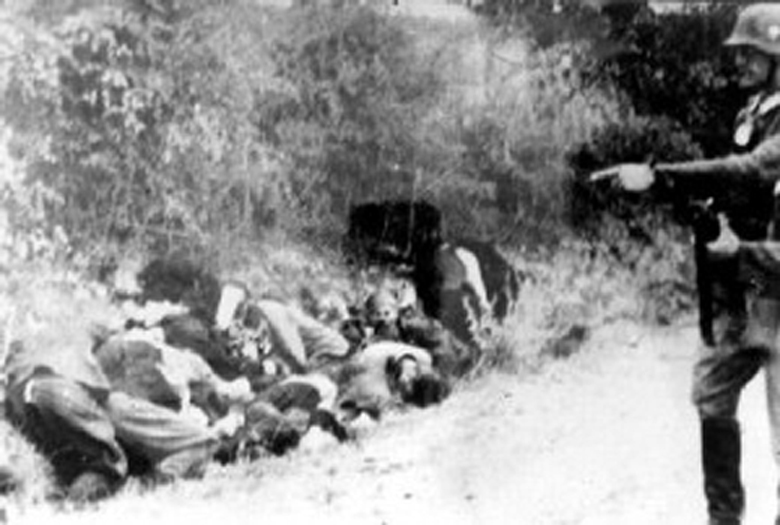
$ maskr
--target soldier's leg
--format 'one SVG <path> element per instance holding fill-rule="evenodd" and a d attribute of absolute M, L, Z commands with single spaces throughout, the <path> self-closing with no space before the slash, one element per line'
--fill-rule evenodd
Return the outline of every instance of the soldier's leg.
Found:
<path fill-rule="evenodd" d="M 742 389 L 758 372 L 766 360 L 766 351 L 758 348 L 741 348 L 737 345 L 725 343 L 717 346 L 702 345 L 699 359 L 695 366 L 693 395 L 701 420 L 701 456 L 704 480 L 704 489 L 707 500 L 711 525 L 739 524 L 744 509 L 745 497 L 740 474 L 741 448 L 740 428 L 736 416 L 739 399 Z"/>
<path fill-rule="evenodd" d="M 754 298 L 749 301 L 751 319 L 748 325 L 747 336 L 753 341 L 760 344 L 764 344 L 770 348 L 765 367 L 767 403 L 771 434 L 771 441 L 772 451 L 776 464 L 780 466 L 780 348 L 778 338 L 778 328 L 780 328 L 780 301 L 766 298 Z M 780 523 L 780 516 L 777 521 Z"/>
<path fill-rule="evenodd" d="M 72 487 L 81 476 L 88 473 L 105 478 L 105 490 L 109 492 L 117 487 L 127 474 L 127 459 L 116 439 L 113 427 L 105 411 L 86 388 L 68 379 L 49 373 L 34 375 L 29 379 L 11 387 L 8 393 L 8 406 L 11 419 L 51 462 L 59 482 L 66 487 Z M 87 494 L 86 499 L 93 499 Z"/>
<path fill-rule="evenodd" d="M 199 420 L 149 402 L 123 393 L 115 392 L 110 395 L 106 403 L 109 415 L 116 429 L 117 439 L 135 454 L 145 459 L 152 466 L 154 473 L 165 478 L 194 477 L 201 475 L 212 458 L 218 443 L 218 437 L 214 431 Z"/>

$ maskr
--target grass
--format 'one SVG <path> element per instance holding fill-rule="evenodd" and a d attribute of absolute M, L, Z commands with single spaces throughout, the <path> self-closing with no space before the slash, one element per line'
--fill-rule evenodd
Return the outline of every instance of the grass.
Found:
<path fill-rule="evenodd" d="M 483 28 L 464 25 L 456 30 L 425 21 L 425 32 L 437 25 L 420 44 L 426 53 L 440 53 L 452 88 L 421 122 L 422 134 L 459 159 L 468 145 L 462 142 L 469 131 L 495 130 L 495 140 L 483 147 L 485 156 L 498 165 L 510 165 L 515 186 L 526 189 L 522 221 L 528 226 L 511 237 L 526 242 L 534 232 L 538 238 L 557 237 L 566 230 L 562 223 L 565 203 L 559 188 L 568 175 L 563 156 L 575 142 L 585 140 L 599 127 L 617 117 L 617 104 L 600 93 L 574 90 L 566 55 L 577 50 L 556 48 L 532 57 L 519 39 L 498 41 Z M 658 299 L 675 299 L 663 287 L 651 288 L 647 283 L 664 283 L 680 273 L 673 265 L 685 256 L 649 249 L 633 270 L 615 264 L 605 251 L 576 239 L 568 232 L 563 243 L 530 254 L 518 248 L 505 251 L 512 264 L 526 275 L 516 309 L 502 325 L 491 324 L 484 355 L 477 370 L 458 390 L 494 373 L 519 374 L 536 371 L 550 359 L 541 352 L 550 343 L 565 337 L 573 327 L 595 328 L 622 318 L 657 320 Z M 4 340 L 42 330 L 57 340 L 51 346 L 87 343 L 91 323 L 112 324 L 117 314 L 108 301 L 106 288 L 85 278 L 86 263 L 66 265 L 57 249 L 42 258 L 16 259 L 10 256 L 0 262 L 0 322 L 13 333 L 4 335 Z M 373 283 L 350 276 L 333 246 L 301 241 L 279 231 L 266 233 L 263 242 L 215 238 L 211 249 L 222 277 L 241 279 L 255 292 L 297 301 L 305 289 L 315 298 L 336 297 L 351 305 L 360 301 Z M 320 452 L 298 450 L 289 458 L 266 458 L 258 464 L 240 464 L 214 470 L 201 482 L 179 482 L 155 489 L 153 497 L 140 483 L 130 483 L 117 497 L 116 507 L 130 515 L 154 497 L 156 508 L 221 497 L 228 493 L 247 493 L 265 473 L 279 472 L 306 463 L 294 458 L 317 462 L 318 452 L 344 458 L 355 451 L 347 447 L 326 448 Z M 88 516 L 66 506 L 43 504 L 52 489 L 45 462 L 7 423 L 0 421 L 0 462 L 8 462 L 21 473 L 25 485 L 16 497 L 0 501 L 15 513 L 43 519 L 55 513 L 80 521 Z M 464 166 L 456 163 L 437 168 L 425 182 L 444 194 L 456 186 Z M 490 215 L 470 208 L 458 220 L 472 228 L 468 231 L 494 233 L 506 225 L 481 219 Z M 668 303 L 669 319 L 687 304 Z M 89 516 L 105 522 L 99 511 Z M 671 241 L 665 244 L 676 250 L 680 245 Z M 367 430 L 362 437 L 370 439 L 373 431 Z M 484 60 L 484 50 L 494 53 Z"/>
<path fill-rule="evenodd" d="M 593 327 L 621 317 L 637 317 L 641 312 L 641 306 L 635 293 L 635 279 L 627 272 L 620 272 L 609 266 L 605 260 L 593 260 L 585 246 L 573 243 L 561 247 L 549 260 L 530 261 L 521 253 L 508 253 L 511 262 L 529 276 L 522 285 L 519 303 L 509 318 L 501 325 L 493 325 L 484 356 L 478 370 L 466 382 L 498 372 L 516 374 L 535 369 L 543 364 L 540 349 L 550 340 L 563 335 L 574 325 Z M 32 324 L 48 333 L 55 333 L 59 344 L 88 344 L 88 331 L 92 323 L 107 323 L 116 313 L 109 304 L 105 291 L 98 285 L 81 282 L 68 272 L 55 272 L 51 267 L 48 276 L 36 271 L 34 276 L 22 272 L 4 281 L 2 300 L 6 313 L 12 305 Z M 299 290 L 308 287 L 315 289 L 318 295 L 332 293 L 351 303 L 359 287 L 349 277 L 332 254 L 293 244 L 286 240 L 281 246 L 269 246 L 238 264 L 224 276 L 245 280 L 253 290 L 268 290 L 295 299 Z M 52 490 L 44 461 L 4 422 L 0 427 L 0 439 L 6 441 L 3 450 L 10 451 L 5 460 L 24 475 L 24 490 L 12 504 L 21 509 L 38 506 Z M 254 466 L 239 465 L 227 469 L 225 476 L 240 478 L 251 476 Z M 119 498 L 145 497 L 144 486 L 130 484 Z M 222 480 L 208 479 L 203 482 L 212 486 L 197 489 L 219 493 Z M 262 464 L 284 469 L 284 458 Z M 183 484 L 179 490 L 186 490 L 189 485 Z"/>

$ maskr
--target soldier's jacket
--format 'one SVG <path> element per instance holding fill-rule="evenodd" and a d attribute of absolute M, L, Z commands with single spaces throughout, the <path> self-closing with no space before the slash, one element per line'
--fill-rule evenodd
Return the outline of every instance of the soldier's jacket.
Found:
<path fill-rule="evenodd" d="M 747 106 L 739 113 L 735 125 L 733 154 L 712 159 L 673 163 L 661 163 L 655 166 L 655 170 L 670 186 L 673 193 L 700 198 L 714 198 L 729 218 L 730 226 L 741 239 L 752 241 L 765 240 L 774 211 L 773 189 L 776 182 L 780 180 L 780 92 L 770 94 L 759 94 L 750 99 Z"/>
<path fill-rule="evenodd" d="M 780 296 L 780 288 L 777 284 L 780 273 L 780 248 L 774 238 L 780 239 L 780 229 L 773 224 L 780 219 L 775 193 L 775 186 L 780 180 L 780 91 L 770 94 L 762 93 L 753 97 L 737 117 L 734 135 L 734 153 L 723 157 L 686 162 L 659 164 L 655 168 L 672 192 L 696 198 L 714 198 L 717 208 L 727 216 L 729 225 L 743 243 L 736 258 L 709 257 L 716 302 L 729 308 L 740 310 L 741 297 L 746 288 L 767 295 Z"/>
<path fill-rule="evenodd" d="M 743 243 L 740 247 L 738 254 L 739 276 L 740 281 L 746 285 L 748 289 L 760 297 L 771 298 L 780 300 L 780 241 L 757 242 Z"/>

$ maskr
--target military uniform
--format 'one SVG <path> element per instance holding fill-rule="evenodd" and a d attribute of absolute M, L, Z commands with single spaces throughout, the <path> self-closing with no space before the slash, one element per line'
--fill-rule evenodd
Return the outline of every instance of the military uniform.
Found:
<path fill-rule="evenodd" d="M 751 98 L 736 120 L 733 154 L 717 159 L 658 165 L 655 169 L 675 192 L 696 197 L 712 197 L 723 204 L 729 226 L 745 244 L 735 257 L 723 257 L 711 252 L 700 264 L 698 271 L 708 273 L 708 286 L 712 286 L 714 307 L 711 338 L 705 336 L 694 370 L 693 399 L 701 416 L 702 454 L 705 488 L 711 518 L 714 523 L 739 523 L 744 507 L 744 492 L 739 473 L 741 450 L 739 425 L 736 416 L 739 398 L 744 386 L 764 367 L 766 371 L 770 416 L 773 428 L 775 456 L 780 459 L 780 363 L 776 341 L 780 310 L 758 293 L 755 287 L 756 266 L 749 264 L 771 235 L 774 209 L 773 186 L 780 178 L 780 93 L 761 93 Z"/>
<path fill-rule="evenodd" d="M 776 462 L 780 465 L 780 349 L 777 338 L 780 325 L 780 176 L 780 3 L 760 3 L 747 5 L 739 14 L 731 34 L 724 44 L 737 47 L 735 57 L 740 86 L 758 91 L 737 116 L 734 137 L 734 153 L 715 159 L 655 165 L 628 164 L 594 173 L 591 180 L 617 175 L 623 189 L 634 192 L 647 190 L 655 183 L 671 195 L 704 200 L 705 206 L 692 206 L 700 306 L 701 350 L 694 369 L 693 398 L 701 418 L 702 464 L 710 525 L 732 525 L 741 523 L 744 506 L 744 491 L 740 477 L 741 435 L 736 415 L 740 395 L 745 385 L 763 368 L 766 374 L 769 413 Z M 719 212 L 716 219 L 707 211 Z"/>
<path fill-rule="evenodd" d="M 743 243 L 735 256 L 723 257 L 717 253 L 709 253 L 698 272 L 708 272 L 714 306 L 711 339 L 705 336 L 694 370 L 693 399 L 701 416 L 702 451 L 705 491 L 708 501 L 711 523 L 739 523 L 744 507 L 744 492 L 740 478 L 740 430 L 736 416 L 739 398 L 744 386 L 764 367 L 766 373 L 770 419 L 772 425 L 775 457 L 780 461 L 780 355 L 777 344 L 777 330 L 780 325 L 780 304 L 769 297 L 776 286 L 765 286 L 772 281 L 767 272 L 771 241 L 775 216 L 773 187 L 780 178 L 780 93 L 758 93 L 737 117 L 734 138 L 734 153 L 725 157 L 707 160 L 657 165 L 654 170 L 676 191 L 686 195 L 715 198 L 716 202 L 723 203 L 729 226 Z"/>

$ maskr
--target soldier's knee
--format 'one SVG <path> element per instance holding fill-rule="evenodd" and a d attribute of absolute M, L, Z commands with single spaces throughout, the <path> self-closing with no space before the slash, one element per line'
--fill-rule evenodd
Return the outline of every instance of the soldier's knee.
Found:
<path fill-rule="evenodd" d="M 694 399 L 694 403 L 700 419 L 705 420 L 713 419 L 724 420 L 736 420 L 736 405 L 722 400 L 704 399 Z"/>

